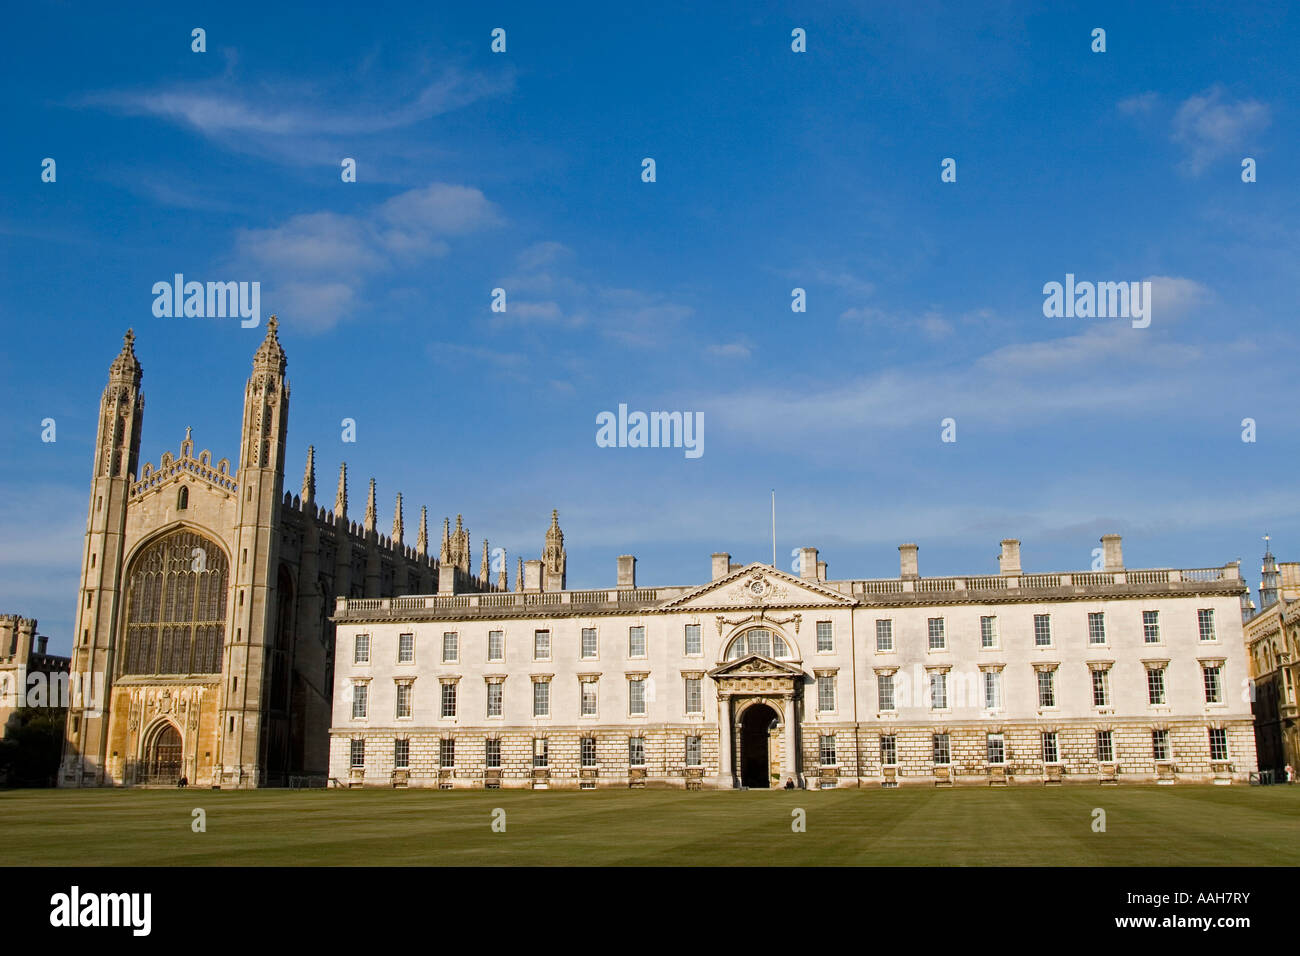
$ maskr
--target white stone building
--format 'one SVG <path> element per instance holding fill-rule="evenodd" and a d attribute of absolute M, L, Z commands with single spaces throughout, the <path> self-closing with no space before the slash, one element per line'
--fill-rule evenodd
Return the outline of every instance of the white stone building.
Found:
<path fill-rule="evenodd" d="M 637 587 L 634 557 L 620 557 L 616 588 L 565 590 L 563 539 L 553 521 L 543 561 L 529 561 L 520 591 L 459 595 L 450 581 L 436 595 L 336 600 L 336 669 L 330 751 L 331 785 L 454 787 L 688 787 L 999 785 L 1007 783 L 1244 782 L 1257 767 L 1239 601 L 1245 587 L 1236 564 L 1193 570 L 1125 570 L 1118 535 L 1106 535 L 1102 571 L 1042 574 L 1021 572 L 1018 540 L 1003 540 L 998 574 L 932 578 L 919 576 L 916 545 L 903 545 L 898 579 L 829 581 L 815 548 L 802 549 L 798 577 L 761 563 L 733 567 L 727 554 L 713 555 L 712 581 L 695 587 Z"/>

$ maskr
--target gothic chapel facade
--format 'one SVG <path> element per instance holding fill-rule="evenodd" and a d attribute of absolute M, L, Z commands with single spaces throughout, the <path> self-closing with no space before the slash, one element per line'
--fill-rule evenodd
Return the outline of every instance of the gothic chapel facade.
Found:
<path fill-rule="evenodd" d="M 158 466 L 138 464 L 144 405 L 133 333 L 128 331 L 101 399 L 71 667 L 90 690 L 69 709 L 60 779 L 61 786 L 173 785 L 183 776 L 191 785 L 246 788 L 287 783 L 294 776 L 323 778 L 327 770 L 333 675 L 333 626 L 329 619 L 337 598 L 391 597 L 451 588 L 460 593 L 505 590 L 505 574 L 490 582 L 486 541 L 481 572 L 471 575 L 469 536 L 458 517 L 454 533 L 445 520 L 439 558 L 428 554 L 427 510 L 422 508 L 416 545 L 405 544 L 401 495 L 397 499 L 391 537 L 377 532 L 374 479 L 361 523 L 349 518 L 346 464 L 341 467 L 332 510 L 317 504 L 314 450 L 309 448 L 299 496 L 283 489 L 289 396 L 285 356 L 272 315 L 246 384 L 237 468 L 195 448 L 188 429 L 177 454 L 163 453 Z"/>

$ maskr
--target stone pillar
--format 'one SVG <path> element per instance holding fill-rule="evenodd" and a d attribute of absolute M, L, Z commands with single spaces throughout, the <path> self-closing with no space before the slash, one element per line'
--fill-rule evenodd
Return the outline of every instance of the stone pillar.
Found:
<path fill-rule="evenodd" d="M 796 787 L 802 787 L 798 769 L 798 722 L 793 695 L 784 695 L 782 700 L 785 717 L 785 749 L 783 763 L 782 775 L 779 786 L 783 787 L 787 779 L 793 779 Z"/>
<path fill-rule="evenodd" d="M 719 694 L 718 701 L 718 722 L 720 738 L 719 745 L 719 765 L 718 784 L 719 788 L 736 789 L 736 780 L 733 768 L 732 748 L 734 733 L 732 722 L 732 710 L 730 697 Z"/>

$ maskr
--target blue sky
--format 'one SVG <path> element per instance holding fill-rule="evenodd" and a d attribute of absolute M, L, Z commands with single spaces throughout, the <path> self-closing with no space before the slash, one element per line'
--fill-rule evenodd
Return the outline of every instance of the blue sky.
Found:
<path fill-rule="evenodd" d="M 999 539 L 1021 537 L 1027 570 L 1084 569 L 1102 532 L 1122 532 L 1129 566 L 1207 566 L 1240 559 L 1254 585 L 1265 531 L 1281 559 L 1300 558 L 1300 518 L 1289 480 L 1296 469 L 1295 350 L 1297 14 L 1283 5 L 659 4 L 651 8 L 468 4 L 452 10 L 226 4 L 123 12 L 90 5 L 30 3 L 10 11 L 4 38 L 0 307 L 6 346 L 0 359 L 0 610 L 38 617 L 54 648 L 69 647 L 99 395 L 125 328 L 135 327 L 147 402 L 141 459 L 155 462 L 193 427 L 197 447 L 235 458 L 244 382 L 262 332 L 229 319 L 154 318 L 151 285 L 173 277 L 261 282 L 263 313 L 279 313 L 292 390 L 286 486 L 297 491 L 307 444 L 316 445 L 320 496 L 330 502 L 339 460 L 349 461 L 353 514 L 362 513 L 366 478 L 377 477 L 382 529 L 401 490 L 410 538 L 423 503 L 434 521 L 463 512 L 477 554 L 483 535 L 515 556 L 537 557 L 553 506 L 566 533 L 571 587 L 612 585 L 617 554 L 637 554 L 643 584 L 699 583 L 717 549 L 741 561 L 769 560 L 769 489 L 777 490 L 778 553 L 816 545 L 834 577 L 895 576 L 899 542 L 918 541 L 923 574 L 994 572 Z M 1094 281 L 1152 281 L 1153 323 L 1043 317 L 1043 285 L 1071 274 Z M 595 416 L 618 408 L 704 412 L 705 451 L 597 448 Z M 957 183 L 940 182 L 942 158 L 957 159 Z M 808 312 L 791 313 L 792 288 L 807 289 Z M 340 181 L 342 158 L 357 159 L 358 182 Z M 207 53 L 190 51 L 192 27 L 207 30 Z M 1242 157 L 1257 160 L 1258 182 L 1241 182 Z M 341 442 L 342 418 L 357 420 L 357 444 Z M 507 30 L 506 53 L 489 51 L 492 28 Z M 808 53 L 791 52 L 792 28 L 806 29 Z M 41 183 L 42 158 L 57 160 L 57 182 Z M 507 289 L 507 313 L 489 310 L 495 287 Z M 957 420 L 957 442 L 940 442 L 943 418 Z M 1105 54 L 1090 51 L 1092 28 L 1107 30 Z M 642 158 L 656 159 L 657 182 L 641 182 Z M 40 441 L 43 418 L 57 420 L 57 442 Z M 1240 440 L 1245 417 L 1257 420 L 1257 442 Z"/>

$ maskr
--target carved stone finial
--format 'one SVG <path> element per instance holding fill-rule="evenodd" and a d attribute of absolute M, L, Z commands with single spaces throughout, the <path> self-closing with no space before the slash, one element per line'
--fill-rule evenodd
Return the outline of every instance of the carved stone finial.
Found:
<path fill-rule="evenodd" d="M 558 524 L 558 510 L 553 508 L 552 521 L 546 533 L 542 557 L 545 575 L 549 578 L 558 577 L 563 588 L 566 576 L 567 559 L 564 547 L 564 536 Z"/>
<path fill-rule="evenodd" d="M 375 498 L 375 479 L 372 477 L 369 482 L 369 489 L 367 503 L 364 520 L 364 530 L 371 533 L 375 530 L 377 518 L 377 510 Z"/>
<path fill-rule="evenodd" d="M 466 576 L 470 576 L 471 554 L 469 534 L 463 523 L 462 515 L 458 514 L 455 530 L 451 535 L 449 545 L 449 561 Z"/>
<path fill-rule="evenodd" d="M 301 500 L 309 503 L 314 502 L 316 490 L 316 481 L 314 461 L 314 446 L 309 446 L 305 467 L 302 487 Z"/>
<path fill-rule="evenodd" d="M 138 386 L 142 375 L 141 367 L 134 351 L 134 342 L 135 338 L 133 330 L 128 329 L 124 336 L 122 349 L 114 360 L 110 367 L 110 380 L 119 383 L 125 383 L 134 387 Z"/>
<path fill-rule="evenodd" d="M 282 375 L 287 364 L 285 353 L 279 342 L 277 333 L 278 321 L 276 315 L 271 315 L 268 320 L 266 334 L 254 357 L 254 368 L 269 370 Z"/>
<path fill-rule="evenodd" d="M 334 513 L 337 519 L 345 519 L 347 512 L 347 505 L 348 501 L 347 494 L 346 462 L 340 464 L 340 468 Z"/>
<path fill-rule="evenodd" d="M 394 515 L 392 537 L 394 543 L 400 545 L 403 540 L 404 525 L 403 518 L 403 511 L 402 496 L 399 492 L 396 497 L 395 513 Z"/>
<path fill-rule="evenodd" d="M 422 506 L 417 542 L 417 553 L 421 556 L 427 556 L 428 550 L 427 515 L 427 506 Z"/>

